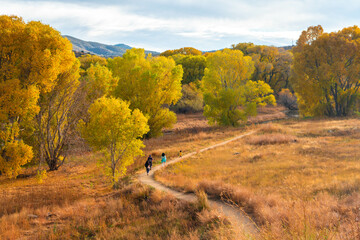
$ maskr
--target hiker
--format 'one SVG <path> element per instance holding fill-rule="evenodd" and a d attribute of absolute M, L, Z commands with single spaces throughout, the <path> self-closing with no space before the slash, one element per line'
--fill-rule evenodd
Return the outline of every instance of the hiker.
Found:
<path fill-rule="evenodd" d="M 165 153 L 162 153 L 161 160 L 162 165 L 165 166 L 166 162 L 166 158 Z"/>
<path fill-rule="evenodd" d="M 150 169 L 150 171 L 152 167 L 152 163 L 153 159 L 151 155 L 150 154 L 147 160 L 149 163 Z"/>
<path fill-rule="evenodd" d="M 181 159 L 182 155 L 182 150 L 180 150 L 179 152 L 179 156 Z"/>
<path fill-rule="evenodd" d="M 145 166 L 147 174 L 148 176 L 149 174 L 150 168 L 150 164 L 149 159 L 145 162 Z"/>

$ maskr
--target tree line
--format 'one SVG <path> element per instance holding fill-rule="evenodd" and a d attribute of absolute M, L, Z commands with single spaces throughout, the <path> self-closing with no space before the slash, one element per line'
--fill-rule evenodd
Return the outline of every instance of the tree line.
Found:
<path fill-rule="evenodd" d="M 76 58 L 69 41 L 48 25 L 33 21 L 26 23 L 17 16 L 0 16 L 0 172 L 10 177 L 16 177 L 24 164 L 36 159 L 39 165 L 47 164 L 49 170 L 57 170 L 66 160 L 71 138 L 79 134 L 95 149 L 103 152 L 106 160 L 104 165 L 114 184 L 122 176 L 135 157 L 142 154 L 143 138 L 157 137 L 162 134 L 162 129 L 170 127 L 176 122 L 176 115 L 172 110 L 181 112 L 202 110 L 211 124 L 238 126 L 251 115 L 255 115 L 257 107 L 276 103 L 276 99 L 287 99 L 297 97 L 302 115 L 313 115 L 344 116 L 358 110 L 359 66 L 359 42 L 360 30 L 356 26 L 328 34 L 323 32 L 321 26 L 311 27 L 302 33 L 293 50 L 287 51 L 275 47 L 259 46 L 249 43 L 239 43 L 228 49 L 205 54 L 194 48 L 167 50 L 158 57 L 146 56 L 143 49 L 130 49 L 121 57 L 107 59 L 97 56 L 86 55 Z"/>

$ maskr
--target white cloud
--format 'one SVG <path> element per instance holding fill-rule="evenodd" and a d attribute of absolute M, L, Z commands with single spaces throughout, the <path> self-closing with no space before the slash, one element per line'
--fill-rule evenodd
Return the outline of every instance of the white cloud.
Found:
<path fill-rule="evenodd" d="M 0 14 L 13 14 L 21 16 L 26 20 L 40 20 L 58 29 L 64 34 L 79 36 L 77 32 L 81 31 L 82 37 L 86 40 L 101 39 L 108 43 L 114 43 L 114 37 L 134 35 L 133 40 L 139 32 L 145 31 L 163 35 L 164 42 L 147 43 L 155 50 L 168 45 L 167 36 L 176 36 L 184 42 L 193 40 L 198 42 L 205 41 L 212 41 L 217 42 L 225 38 L 239 38 L 250 39 L 254 42 L 260 41 L 275 45 L 283 45 L 297 39 L 301 31 L 310 25 L 315 25 L 326 22 L 329 17 L 318 9 L 325 2 L 319 1 L 312 6 L 309 0 L 273 1 L 242 1 L 230 0 L 226 1 L 214 0 L 210 1 L 200 0 L 195 3 L 190 0 L 179 0 L 173 5 L 198 8 L 204 12 L 210 9 L 215 11 L 217 6 L 222 13 L 222 17 L 211 15 L 199 17 L 195 14 L 185 17 L 180 14 L 165 18 L 161 13 L 167 10 L 161 9 L 161 5 L 169 2 L 164 0 L 156 0 L 152 9 L 144 15 L 144 11 L 137 12 L 135 6 L 118 4 L 104 5 L 87 3 L 83 1 L 70 3 L 42 1 L 1 1 Z M 156 14 L 158 8 L 160 13 Z M 330 5 L 335 3 L 330 1 Z"/>

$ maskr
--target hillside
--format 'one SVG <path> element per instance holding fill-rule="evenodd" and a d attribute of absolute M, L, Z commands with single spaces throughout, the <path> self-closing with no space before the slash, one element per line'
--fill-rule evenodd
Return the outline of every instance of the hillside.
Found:
<path fill-rule="evenodd" d="M 127 50 L 133 48 L 125 44 L 123 44 L 109 45 L 96 42 L 85 41 L 80 39 L 75 38 L 71 36 L 63 35 L 69 40 L 70 40 L 73 45 L 73 50 L 76 52 L 83 52 L 101 56 L 108 57 L 122 56 L 126 51 Z M 145 50 L 146 55 L 147 54 L 158 55 L 159 53 L 158 52 Z"/>

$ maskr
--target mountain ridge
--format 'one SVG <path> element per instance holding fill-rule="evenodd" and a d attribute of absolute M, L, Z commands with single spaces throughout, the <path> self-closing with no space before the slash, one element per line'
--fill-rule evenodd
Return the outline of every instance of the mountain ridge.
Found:
<path fill-rule="evenodd" d="M 133 48 L 130 46 L 122 43 L 113 45 L 103 44 L 98 42 L 86 41 L 67 35 L 62 36 L 66 38 L 72 43 L 73 47 L 73 51 L 76 52 L 80 52 L 107 57 L 113 57 L 122 56 L 126 51 L 127 50 Z M 145 50 L 145 53 L 155 55 L 155 56 L 160 54 L 159 52 L 153 51 Z"/>

